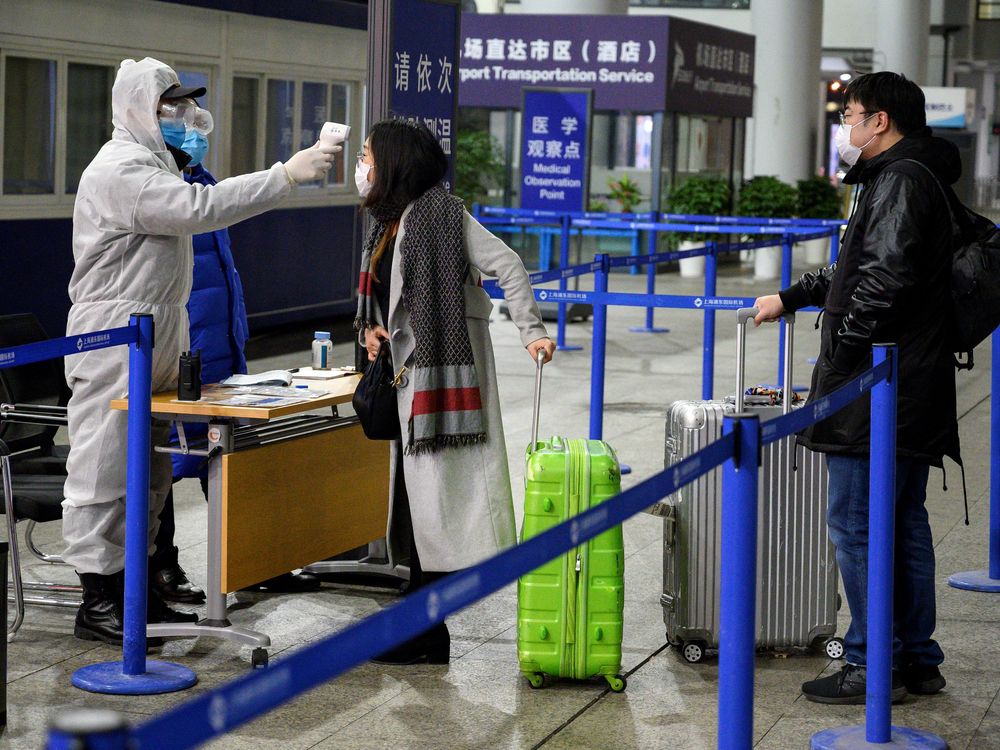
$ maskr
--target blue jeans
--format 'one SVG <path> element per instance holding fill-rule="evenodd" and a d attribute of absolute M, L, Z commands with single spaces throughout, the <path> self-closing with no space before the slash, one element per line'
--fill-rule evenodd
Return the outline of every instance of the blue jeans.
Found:
<path fill-rule="evenodd" d="M 931 531 L 925 506 L 929 465 L 912 460 L 898 459 L 896 470 L 896 506 L 894 559 L 893 666 L 897 668 L 909 665 L 937 666 L 945 659 L 940 646 L 931 638 L 936 624 L 935 597 L 935 560 Z M 828 455 L 829 485 L 828 526 L 845 588 L 852 621 L 844 639 L 848 664 L 866 665 L 869 490 L 869 458 L 856 456 Z"/>

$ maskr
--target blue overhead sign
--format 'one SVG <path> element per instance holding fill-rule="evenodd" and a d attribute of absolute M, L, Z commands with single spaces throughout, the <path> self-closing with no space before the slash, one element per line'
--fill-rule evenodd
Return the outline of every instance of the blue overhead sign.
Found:
<path fill-rule="evenodd" d="M 449 191 L 453 185 L 453 157 L 457 108 L 458 58 L 461 9 L 458 0 L 395 0 L 392 5 L 392 39 L 389 113 L 394 118 L 423 122 L 435 134 L 450 162 L 445 184 Z"/>
<path fill-rule="evenodd" d="M 589 151 L 591 128 L 592 94 L 590 90 L 556 88 L 524 88 L 523 93 L 521 155 L 521 209 L 567 211 L 586 211 L 589 192 Z"/>

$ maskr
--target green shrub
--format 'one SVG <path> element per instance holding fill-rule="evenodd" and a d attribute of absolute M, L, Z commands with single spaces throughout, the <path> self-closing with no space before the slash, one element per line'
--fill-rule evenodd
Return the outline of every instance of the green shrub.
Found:
<path fill-rule="evenodd" d="M 759 176 L 743 183 L 737 202 L 737 212 L 739 216 L 767 218 L 792 218 L 796 211 L 796 188 L 772 176 Z M 756 238 L 763 239 L 767 235 L 760 235 Z"/>
<path fill-rule="evenodd" d="M 728 181 L 714 177 L 693 176 L 671 190 L 668 199 L 668 212 L 678 214 L 721 215 L 728 210 L 730 203 L 730 186 Z M 679 241 L 702 241 L 711 238 L 703 233 L 683 233 L 678 235 Z"/>
<path fill-rule="evenodd" d="M 462 198 L 469 207 L 476 202 L 482 203 L 487 201 L 489 190 L 502 185 L 506 169 L 502 148 L 497 140 L 486 131 L 478 130 L 466 130 L 458 133 L 455 144 L 454 172 L 455 176 L 454 194 Z"/>
<path fill-rule="evenodd" d="M 816 176 L 797 182 L 797 206 L 796 215 L 801 218 L 832 219 L 841 218 L 841 203 L 837 190 L 827 178 Z"/>

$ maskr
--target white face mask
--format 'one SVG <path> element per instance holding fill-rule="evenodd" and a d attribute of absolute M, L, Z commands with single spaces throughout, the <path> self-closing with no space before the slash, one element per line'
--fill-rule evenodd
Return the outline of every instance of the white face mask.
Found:
<path fill-rule="evenodd" d="M 355 180 L 358 191 L 362 198 L 366 197 L 371 192 L 372 184 L 368 179 L 370 171 L 373 165 L 366 164 L 362 161 L 358 160 L 355 173 Z"/>
<path fill-rule="evenodd" d="M 876 136 L 874 134 L 864 146 L 859 147 L 854 145 L 851 141 L 851 134 L 853 127 L 861 124 L 872 118 L 878 113 L 875 113 L 852 125 L 842 123 L 838 128 L 834 141 L 841 158 L 844 162 L 850 166 L 854 166 L 859 159 L 864 148 L 871 144 Z"/>

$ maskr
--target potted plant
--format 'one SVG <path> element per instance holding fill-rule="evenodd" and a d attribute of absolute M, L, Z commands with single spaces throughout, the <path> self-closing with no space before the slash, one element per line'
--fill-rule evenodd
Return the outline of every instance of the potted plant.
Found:
<path fill-rule="evenodd" d="M 728 181 L 715 177 L 693 176 L 671 190 L 668 200 L 668 209 L 673 214 L 721 215 L 729 208 L 730 198 L 730 186 Z M 705 264 L 704 256 L 680 259 L 680 272 L 682 277 L 695 277 L 703 275 Z M 711 237 L 703 233 L 679 233 L 677 237 L 680 241 L 679 250 L 688 250 L 702 245 Z"/>
<path fill-rule="evenodd" d="M 791 218 L 796 212 L 796 188 L 772 176 L 758 176 L 744 183 L 741 189 L 737 204 L 737 211 L 740 216 L 759 218 Z M 772 280 L 779 278 L 781 261 L 781 247 L 777 246 L 757 250 L 754 257 L 755 278 Z M 757 236 L 758 239 L 769 238 L 776 239 L 774 235 Z"/>
<path fill-rule="evenodd" d="M 621 213 L 633 213 L 636 207 L 642 201 L 642 195 L 638 184 L 629 178 L 627 174 L 622 176 L 619 180 L 614 180 L 610 177 L 608 181 L 609 191 L 609 198 L 618 202 L 621 206 Z"/>
<path fill-rule="evenodd" d="M 506 168 L 501 147 L 499 141 L 484 130 L 463 130 L 458 133 L 455 144 L 454 175 L 455 180 L 454 194 L 462 198 L 469 207 L 476 202 L 483 203 L 488 199 L 490 189 L 498 187 L 502 185 Z"/>
<path fill-rule="evenodd" d="M 840 200 L 837 190 L 827 177 L 814 176 L 797 182 L 797 213 L 798 218 L 821 219 L 841 219 L 841 209 Z M 829 261 L 829 240 L 825 238 L 804 241 L 806 261 L 812 264 L 822 264 Z"/>
<path fill-rule="evenodd" d="M 625 173 L 618 179 L 608 177 L 608 199 L 619 204 L 621 213 L 634 213 L 643 198 L 640 185 Z M 603 252 L 615 255 L 628 254 L 632 251 L 633 241 L 630 230 L 606 230 L 596 230 L 596 246 Z M 636 269 L 629 269 L 634 273 Z"/>

